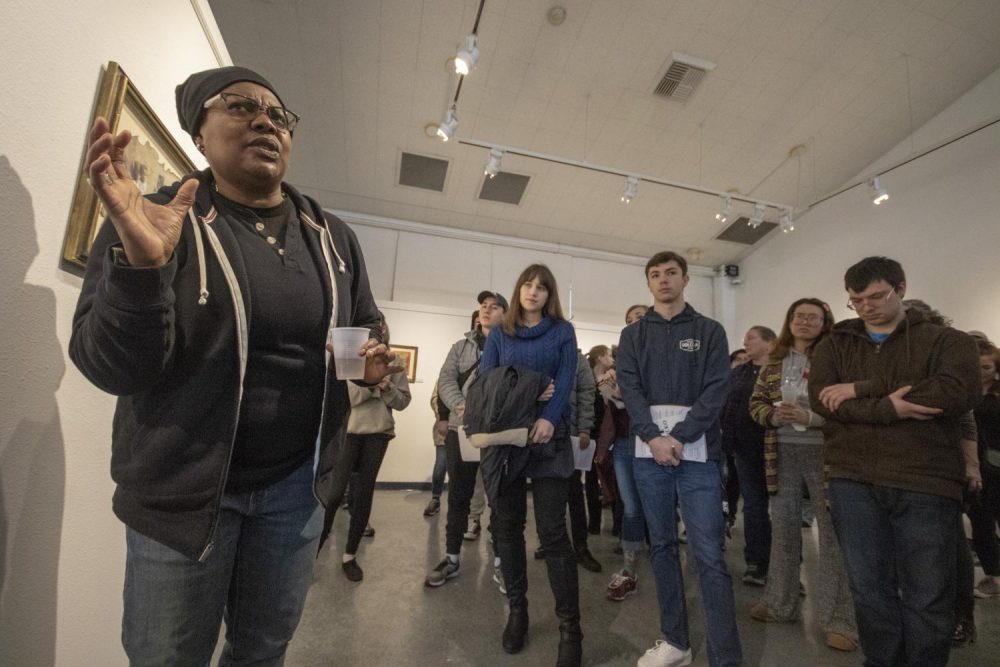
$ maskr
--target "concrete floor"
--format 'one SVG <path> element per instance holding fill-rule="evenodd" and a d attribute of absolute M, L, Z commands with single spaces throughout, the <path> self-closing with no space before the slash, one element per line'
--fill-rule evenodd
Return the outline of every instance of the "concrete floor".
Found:
<path fill-rule="evenodd" d="M 555 664 L 559 630 L 543 562 L 533 560 L 529 551 L 529 607 L 531 622 L 527 645 L 519 655 L 504 654 L 499 641 L 506 617 L 505 599 L 493 582 L 488 539 L 464 543 L 460 575 L 436 590 L 424 586 L 424 576 L 443 556 L 445 516 L 422 517 L 429 492 L 378 490 L 371 521 L 377 535 L 364 539 L 357 558 L 366 575 L 361 583 L 348 582 L 341 570 L 341 549 L 346 536 L 347 513 L 339 511 L 330 548 L 320 555 L 303 619 L 287 655 L 288 666 L 513 665 L 524 667 Z M 590 549 L 605 568 L 599 575 L 580 569 L 580 591 L 585 665 L 630 666 L 660 637 L 655 591 L 646 559 L 639 566 L 639 592 L 620 604 L 606 600 L 603 593 L 613 571 L 620 568 L 621 557 L 611 552 L 617 541 L 610 535 L 610 513 L 606 510 L 604 532 L 590 538 Z M 742 533 L 739 521 L 728 544 L 727 560 L 734 577 L 738 619 L 746 665 L 782 666 L 861 665 L 861 653 L 845 654 L 826 648 L 822 631 L 814 624 L 811 599 L 807 596 L 803 606 L 803 622 L 786 625 L 762 624 L 749 618 L 748 611 L 763 589 L 742 585 Z M 950 664 L 954 667 L 1000 665 L 1000 599 L 977 600 L 978 641 L 974 645 L 952 651 Z M 685 575 L 694 665 L 708 665 L 704 644 L 704 621 L 698 598 L 696 579 L 686 566 Z M 816 529 L 803 530 L 806 548 L 802 579 L 808 591 L 815 572 Z M 530 551 L 538 544 L 530 510 L 526 537 Z"/>

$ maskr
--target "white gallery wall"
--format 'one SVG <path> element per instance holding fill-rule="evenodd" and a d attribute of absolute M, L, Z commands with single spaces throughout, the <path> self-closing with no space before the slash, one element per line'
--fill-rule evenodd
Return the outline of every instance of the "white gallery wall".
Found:
<path fill-rule="evenodd" d="M 102 67 L 111 59 L 119 63 L 176 138 L 187 139 L 176 122 L 173 88 L 190 73 L 219 65 L 190 1 L 140 2 L 121 0 L 52 3 L 5 0 L 0 25 L 0 86 L 5 92 L 4 128 L 0 137 L 0 208 L 5 218 L 0 252 L 0 312 L 3 320 L 0 353 L 0 666 L 126 665 L 120 644 L 121 596 L 124 567 L 124 532 L 111 510 L 110 435 L 114 399 L 89 385 L 65 356 L 81 280 L 60 270 L 58 260 Z M 181 143 L 197 158 L 188 140 Z"/>
<path fill-rule="evenodd" d="M 740 332 L 758 322 L 778 329 L 789 303 L 802 296 L 816 296 L 829 301 L 838 320 L 853 315 L 847 308 L 842 276 L 848 267 L 868 255 L 887 255 L 901 262 L 908 277 L 907 297 L 922 299 L 954 319 L 956 328 L 984 330 L 993 340 L 1000 340 L 1000 292 L 996 290 L 1000 236 L 1000 122 L 885 174 L 880 183 L 890 192 L 891 200 L 877 207 L 872 204 L 871 188 L 864 184 L 816 206 L 796 221 L 793 234 L 779 234 L 742 262 L 743 284 L 735 287 L 735 325 Z M 858 176 L 870 176 L 915 154 L 1000 116 L 1000 70 L 996 71 Z"/>

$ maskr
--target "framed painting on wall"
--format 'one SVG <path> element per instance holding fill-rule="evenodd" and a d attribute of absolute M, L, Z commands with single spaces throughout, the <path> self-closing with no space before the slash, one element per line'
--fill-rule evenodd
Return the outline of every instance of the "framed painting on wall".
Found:
<path fill-rule="evenodd" d="M 162 186 L 171 184 L 194 170 L 195 166 L 129 79 L 118 63 L 110 61 L 101 78 L 93 113 L 87 127 L 88 145 L 90 129 L 98 115 L 107 118 L 112 134 L 128 129 L 133 137 L 125 150 L 125 162 L 132 179 L 144 194 L 156 192 Z M 81 269 L 85 267 L 89 252 L 99 228 L 107 213 L 90 186 L 83 162 L 86 158 L 85 153 L 78 173 L 61 257 L 67 269 Z"/>
<path fill-rule="evenodd" d="M 416 373 L 418 348 L 414 346 L 396 345 L 390 345 L 391 350 L 394 352 L 405 367 L 407 378 L 411 383 L 416 382 Z"/>

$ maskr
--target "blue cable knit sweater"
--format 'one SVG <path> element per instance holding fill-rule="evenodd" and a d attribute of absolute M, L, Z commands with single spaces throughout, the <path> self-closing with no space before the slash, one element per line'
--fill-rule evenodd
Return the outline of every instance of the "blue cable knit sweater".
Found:
<path fill-rule="evenodd" d="M 505 333 L 501 327 L 494 328 L 489 334 L 480 363 L 480 373 L 500 365 L 513 365 L 540 372 L 552 378 L 555 384 L 555 393 L 544 408 L 541 416 L 551 422 L 557 430 L 565 430 L 569 412 L 569 398 L 574 384 L 577 365 L 577 346 L 574 328 L 566 321 L 555 321 L 545 316 L 538 324 L 532 327 L 517 326 L 515 336 Z"/>

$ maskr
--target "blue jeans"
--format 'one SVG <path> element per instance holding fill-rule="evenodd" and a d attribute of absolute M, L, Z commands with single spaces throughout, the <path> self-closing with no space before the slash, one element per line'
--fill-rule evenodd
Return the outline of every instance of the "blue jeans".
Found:
<path fill-rule="evenodd" d="M 772 528 L 769 512 L 769 495 L 767 489 L 763 452 L 745 453 L 738 450 L 734 456 L 739 480 L 739 491 L 743 498 L 744 533 L 745 537 L 744 559 L 748 568 L 754 564 L 760 574 L 767 574 L 769 569 L 772 535 Z"/>
<path fill-rule="evenodd" d="M 707 628 L 708 659 L 711 666 L 741 665 L 742 661 L 740 641 L 736 623 L 732 581 L 724 559 L 724 519 L 721 510 L 721 481 L 718 464 L 714 460 L 703 463 L 684 461 L 677 467 L 657 464 L 652 458 L 634 458 L 634 476 L 651 539 L 651 558 L 656 584 L 661 620 L 661 630 L 669 643 L 683 650 L 690 648 L 683 577 L 680 565 L 676 510 L 678 501 L 684 518 L 690 550 L 695 559 Z"/>
<path fill-rule="evenodd" d="M 957 557 L 955 535 L 960 508 L 959 501 L 944 497 L 833 478 L 828 485 L 832 516 L 842 551 L 854 602 L 861 646 L 868 666 L 945 666 L 948 662 L 951 635 L 955 626 L 955 605 Z"/>
<path fill-rule="evenodd" d="M 220 665 L 282 665 L 287 646 L 298 624 L 312 577 L 318 540 L 323 523 L 323 509 L 313 495 L 313 463 L 312 458 L 285 479 L 259 491 L 224 495 L 212 550 L 204 562 L 195 561 L 130 528 L 126 529 L 127 550 L 122 641 L 132 666 L 203 666 L 209 663 L 218 640 L 221 621 L 225 616 L 226 640 Z"/>
<path fill-rule="evenodd" d="M 622 549 L 630 551 L 641 551 L 644 542 L 646 529 L 641 503 L 636 485 L 633 471 L 634 447 L 634 440 L 631 436 L 615 440 L 612 452 L 612 457 L 619 494 L 624 506 L 620 535 Z"/>
<path fill-rule="evenodd" d="M 439 498 L 443 493 L 447 469 L 447 454 L 445 445 L 435 446 L 435 460 L 432 473 L 432 498 Z"/>

